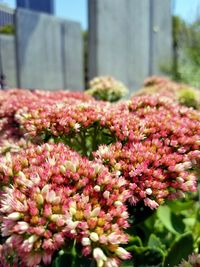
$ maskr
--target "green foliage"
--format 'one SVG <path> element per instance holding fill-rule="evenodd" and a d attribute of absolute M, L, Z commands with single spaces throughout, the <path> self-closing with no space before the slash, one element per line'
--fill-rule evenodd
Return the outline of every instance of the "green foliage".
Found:
<path fill-rule="evenodd" d="M 200 105 L 199 101 L 198 100 L 197 92 L 196 92 L 191 88 L 185 88 L 181 89 L 178 93 L 179 102 L 184 105 L 190 107 L 194 107 L 192 108 L 198 109 Z"/>
<path fill-rule="evenodd" d="M 174 267 L 181 263 L 185 259 L 194 252 L 200 253 L 200 203 L 198 200 L 198 194 L 190 194 L 183 200 L 176 200 L 167 202 L 165 206 L 160 206 L 157 210 L 150 213 L 145 209 L 141 203 L 138 207 L 132 207 L 131 227 L 127 230 L 130 236 L 129 243 L 125 247 L 133 256 L 132 260 L 127 261 L 120 266 L 123 267 L 145 267 L 149 266 Z M 147 216 L 142 216 L 144 210 L 146 212 Z M 130 206 L 129 210 L 131 210 Z"/>
<path fill-rule="evenodd" d="M 171 247 L 170 246 L 169 252 L 168 252 L 164 262 L 164 267 L 172 266 L 170 267 L 172 267 L 176 265 L 177 264 L 179 264 L 182 259 L 187 259 L 189 255 L 193 252 L 193 237 L 191 233 L 187 233 L 185 234 L 184 234 L 175 240 Z"/>
<path fill-rule="evenodd" d="M 127 260 L 123 262 L 120 266 L 121 267 L 133 267 L 134 266 L 132 261 L 131 260 Z"/>
<path fill-rule="evenodd" d="M 187 23 L 178 16 L 173 16 L 172 25 L 173 53 L 173 59 L 172 66 L 165 66 L 163 69 L 164 72 L 171 76 L 174 80 L 189 84 L 196 87 L 200 87 L 200 41 L 200 20 L 198 19 L 192 24 Z"/>
<path fill-rule="evenodd" d="M 126 250 L 131 252 L 135 247 L 142 247 L 142 242 L 140 238 L 138 237 L 140 236 L 132 236 L 129 238 L 129 242 L 127 246 L 126 245 Z"/>
<path fill-rule="evenodd" d="M 83 255 L 79 255 L 78 252 L 79 251 L 77 247 L 76 243 L 72 243 L 74 244 L 69 244 L 69 248 L 64 251 L 64 250 L 59 251 L 55 257 L 55 258 L 52 264 L 52 267 L 95 267 L 95 265 L 94 260 L 89 259 L 91 258 L 83 257 Z"/>
<path fill-rule="evenodd" d="M 155 248 L 143 247 L 139 247 L 134 249 L 134 253 L 133 262 L 134 266 L 143 267 L 151 267 L 149 266 L 155 267 L 159 267 L 163 266 L 162 261 L 163 263 L 164 257 L 164 256 L 163 252 L 159 249 Z"/>
<path fill-rule="evenodd" d="M 145 206 L 143 202 L 141 202 L 136 205 L 137 206 L 133 206 L 129 204 L 128 203 L 129 220 L 130 223 L 135 226 L 136 225 L 144 221 L 150 216 L 154 213 L 154 210 L 150 209 L 149 207 Z"/>
<path fill-rule="evenodd" d="M 89 259 L 85 257 L 80 257 L 78 256 L 74 257 L 73 258 L 71 254 L 63 253 L 65 254 L 58 255 L 53 262 L 52 267 L 93 267 L 95 266 L 93 262 Z"/>
<path fill-rule="evenodd" d="M 176 235 L 179 233 L 183 233 L 184 231 L 185 226 L 181 218 L 181 216 L 179 216 L 172 212 L 168 206 L 162 206 L 158 209 L 157 214 L 157 215 L 160 220 L 165 227 L 172 233 Z"/>
<path fill-rule="evenodd" d="M 42 141 L 47 142 L 57 143 L 61 142 L 69 146 L 80 153 L 81 155 L 86 156 L 92 159 L 93 155 L 92 153 L 97 150 L 99 145 L 104 144 L 109 144 L 116 141 L 116 139 L 114 135 L 106 128 L 102 127 L 97 123 L 95 123 L 89 127 L 85 128 L 80 127 L 80 131 L 78 132 L 71 131 L 69 134 L 65 135 L 55 136 L 51 133 L 47 131 L 43 132 L 40 137 Z"/>
<path fill-rule="evenodd" d="M 5 25 L 1 27 L 0 28 L 0 34 L 10 34 L 11 35 L 15 33 L 14 25 L 6 24 L 8 25 Z"/>
<path fill-rule="evenodd" d="M 148 241 L 148 247 L 153 248 L 158 248 L 162 249 L 164 248 L 161 241 L 155 234 L 151 234 Z"/>

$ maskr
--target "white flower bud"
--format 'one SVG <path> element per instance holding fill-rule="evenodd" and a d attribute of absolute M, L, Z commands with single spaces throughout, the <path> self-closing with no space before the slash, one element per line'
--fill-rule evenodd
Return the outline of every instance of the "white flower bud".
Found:
<path fill-rule="evenodd" d="M 151 195 L 152 193 L 152 189 L 150 188 L 148 188 L 144 191 L 146 191 L 147 195 Z"/>
<path fill-rule="evenodd" d="M 105 191 L 103 194 L 103 196 L 105 199 L 109 199 L 110 193 L 109 191 Z"/>
<path fill-rule="evenodd" d="M 25 175 L 22 171 L 19 171 L 18 175 L 16 176 L 19 176 L 23 179 L 27 179 Z"/>
<path fill-rule="evenodd" d="M 39 237 L 35 235 L 33 235 L 28 238 L 28 242 L 29 244 L 33 244 Z"/>
<path fill-rule="evenodd" d="M 121 214 L 121 217 L 124 218 L 128 218 L 128 213 L 125 211 L 124 210 Z"/>
<path fill-rule="evenodd" d="M 30 225 L 26 222 L 20 221 L 22 222 L 18 222 L 19 230 L 19 231 L 24 232 L 27 230 L 28 230 L 29 226 Z"/>
<path fill-rule="evenodd" d="M 46 184 L 48 185 L 46 185 L 43 187 L 41 192 L 43 193 L 41 194 L 47 194 L 45 193 L 49 192 L 50 188 L 50 185 Z"/>
<path fill-rule="evenodd" d="M 65 165 L 66 169 L 68 169 L 72 171 L 72 172 L 76 172 L 76 165 L 70 161 L 66 161 L 64 165 Z"/>
<path fill-rule="evenodd" d="M 60 168 L 61 173 L 64 174 L 66 173 L 66 169 L 64 165 L 61 165 Z"/>
<path fill-rule="evenodd" d="M 80 127 L 81 127 L 79 123 L 75 123 L 74 126 L 75 131 L 78 131 Z"/>
<path fill-rule="evenodd" d="M 51 146 L 47 143 L 45 144 L 47 151 L 51 152 L 49 151 L 51 151 Z"/>
<path fill-rule="evenodd" d="M 75 222 L 70 219 L 69 219 L 65 222 L 67 223 L 67 227 L 71 230 L 75 230 L 75 229 L 79 223 L 79 221 L 75 221 Z"/>
<path fill-rule="evenodd" d="M 61 215 L 57 214 L 52 214 L 50 218 L 51 221 L 56 222 L 59 218 L 60 220 Z"/>
<path fill-rule="evenodd" d="M 192 164 L 189 160 L 188 162 L 184 162 L 183 164 L 185 169 L 190 169 L 192 166 Z"/>
<path fill-rule="evenodd" d="M 99 215 L 100 211 L 100 207 L 95 207 L 97 208 L 93 209 L 92 213 L 91 211 L 91 216 L 89 217 L 97 217 Z"/>
<path fill-rule="evenodd" d="M 89 246 L 91 243 L 90 239 L 86 237 L 83 237 L 81 242 L 83 246 Z"/>
<path fill-rule="evenodd" d="M 103 267 L 104 263 L 105 262 L 107 261 L 107 257 L 106 256 L 102 250 L 101 248 L 95 248 L 93 251 L 93 256 L 97 263 L 97 267 Z"/>
<path fill-rule="evenodd" d="M 96 192 L 100 192 L 101 188 L 99 185 L 96 185 L 94 188 L 94 189 Z"/>
<path fill-rule="evenodd" d="M 74 207 L 70 207 L 69 210 L 69 211 L 71 215 L 75 215 L 76 213 L 76 209 Z"/>
<path fill-rule="evenodd" d="M 121 201 L 115 201 L 114 204 L 115 207 L 119 207 L 123 205 Z"/>
<path fill-rule="evenodd" d="M 21 217 L 21 213 L 17 212 L 12 212 L 14 213 L 9 214 L 7 218 L 14 221 L 20 219 Z"/>
<path fill-rule="evenodd" d="M 99 237 L 97 233 L 93 232 L 90 234 L 90 238 L 93 242 L 97 242 L 99 239 Z"/>
<path fill-rule="evenodd" d="M 120 247 L 119 246 L 115 252 L 117 256 L 123 260 L 131 258 L 130 257 L 130 253 L 125 250 L 124 248 Z"/>
<path fill-rule="evenodd" d="M 185 180 L 181 177 L 177 177 L 176 179 L 179 183 L 183 183 L 184 181 Z"/>

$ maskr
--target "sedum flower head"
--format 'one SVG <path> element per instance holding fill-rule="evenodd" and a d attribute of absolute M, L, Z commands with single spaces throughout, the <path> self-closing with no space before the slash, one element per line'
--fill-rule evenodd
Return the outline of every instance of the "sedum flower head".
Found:
<path fill-rule="evenodd" d="M 128 215 L 125 204 L 124 204 L 129 195 L 125 187 L 126 181 L 122 178 L 109 172 L 107 168 L 95 162 L 83 158 L 77 153 L 72 151 L 66 146 L 62 144 L 45 144 L 41 146 L 33 145 L 17 154 L 12 155 L 9 159 L 13 182 L 12 186 L 5 187 L 1 200 L 1 206 L 0 210 L 2 218 L 1 232 L 4 237 L 7 238 L 6 243 L 8 247 L 8 252 L 12 249 L 19 258 L 22 263 L 29 267 L 35 266 L 41 263 L 50 264 L 52 259 L 52 255 L 64 246 L 74 240 L 82 246 L 82 253 L 85 255 L 95 255 L 98 247 L 105 255 L 103 262 L 111 256 L 115 256 L 118 260 L 118 252 L 120 244 L 128 243 L 128 237 L 123 230 L 128 227 L 127 221 Z M 96 190 L 94 186 L 98 186 L 100 190 Z M 114 205 L 118 201 L 122 205 Z M 101 267 L 98 256 L 97 262 Z M 125 254 L 124 257 L 128 256 L 130 254 Z"/>
<path fill-rule="evenodd" d="M 192 107 L 199 110 L 200 108 L 200 95 L 199 90 L 200 89 L 189 86 L 189 85 L 177 83 L 165 77 L 152 76 L 152 77 L 147 78 L 144 83 L 144 87 L 135 94 L 138 95 L 149 95 L 158 94 L 158 98 L 160 96 L 166 96 L 170 98 L 175 102 L 177 102 L 182 105 L 189 107 Z"/>
<path fill-rule="evenodd" d="M 118 100 L 120 99 L 128 93 L 128 89 L 121 82 L 114 79 L 113 77 L 109 76 L 99 76 L 101 77 L 96 77 L 92 79 L 89 83 L 89 89 L 85 92 L 89 95 L 91 95 L 94 97 L 98 100 L 101 100 L 113 102 Z"/>
<path fill-rule="evenodd" d="M 176 267 L 196 267 L 200 266 L 200 254 L 193 253 L 192 255 L 189 255 L 188 260 L 184 260 Z"/>

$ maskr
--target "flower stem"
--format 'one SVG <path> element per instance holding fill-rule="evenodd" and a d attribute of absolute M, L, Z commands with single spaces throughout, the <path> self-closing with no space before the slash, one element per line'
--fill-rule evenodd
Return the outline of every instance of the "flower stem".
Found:
<path fill-rule="evenodd" d="M 75 245 L 76 247 L 76 241 L 75 239 L 71 250 L 72 261 L 71 266 L 72 267 L 76 267 L 76 261 L 77 255 Z"/>

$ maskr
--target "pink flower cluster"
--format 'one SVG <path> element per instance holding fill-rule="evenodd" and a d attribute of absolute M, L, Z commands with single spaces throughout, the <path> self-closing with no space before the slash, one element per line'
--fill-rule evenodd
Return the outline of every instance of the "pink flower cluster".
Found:
<path fill-rule="evenodd" d="M 120 245 L 128 242 L 128 237 L 124 230 L 128 227 L 128 214 L 126 208 L 127 201 L 133 205 L 143 201 L 146 206 L 155 209 L 166 200 L 184 196 L 185 192 L 196 190 L 197 182 L 197 175 L 195 171 L 200 168 L 200 112 L 191 108 L 181 106 L 175 101 L 164 95 L 152 95 L 133 96 L 130 100 L 113 104 L 106 102 L 97 101 L 83 93 L 31 91 L 19 90 L 11 90 L 0 93 L 0 182 L 2 186 L 0 211 L 1 223 L 1 231 L 6 240 L 1 249 L 1 256 L 2 266 L 7 267 L 6 259 L 12 260 L 16 266 L 26 266 L 31 267 L 52 262 L 53 255 L 64 248 L 70 251 L 75 246 L 81 248 L 82 254 L 94 258 L 98 267 L 118 267 L 121 261 L 131 256 Z M 81 156 L 78 152 L 91 159 Z"/>
<path fill-rule="evenodd" d="M 183 84 L 175 82 L 166 77 L 152 76 L 150 77 L 148 77 L 144 82 L 144 86 L 139 92 L 138 90 L 138 94 L 153 94 L 158 93 L 164 96 L 170 97 L 171 99 L 176 100 L 177 100 L 177 95 L 179 91 L 183 88 L 188 87 L 193 88 L 188 85 Z"/>
<path fill-rule="evenodd" d="M 183 259 L 181 263 L 177 266 L 174 267 L 199 267 L 200 265 L 200 254 L 195 253 L 191 253 L 193 254 L 189 255 L 187 260 Z"/>
<path fill-rule="evenodd" d="M 54 104 L 62 103 L 64 105 L 70 105 L 76 103 L 77 101 L 82 102 L 93 101 L 92 97 L 80 92 L 59 91 L 53 92 L 45 91 L 41 91 L 37 90 L 33 91 L 14 89 L 10 90 L 0 92 L 0 153 L 6 152 L 10 150 L 17 150 L 21 147 L 24 147 L 25 143 L 24 137 L 25 137 L 17 120 L 15 117 L 16 113 L 21 109 L 33 109 L 37 110 L 45 106 L 50 106 Z"/>
<path fill-rule="evenodd" d="M 144 82 L 144 87 L 137 92 L 136 95 L 153 95 L 157 94 L 161 96 L 166 96 L 183 105 L 190 106 L 194 107 L 194 108 L 199 110 L 200 108 L 200 92 L 198 88 L 191 87 L 190 85 L 177 83 L 165 77 L 152 76 L 152 77 L 147 78 Z"/>
<path fill-rule="evenodd" d="M 196 111 L 191 108 L 182 107 L 175 103 L 170 103 L 170 100 L 163 98 L 157 99 L 157 97 L 151 96 L 142 96 L 140 97 L 135 97 L 130 101 L 129 106 L 130 112 L 136 115 L 140 118 L 141 131 L 144 136 L 144 140 L 143 141 L 145 144 L 155 139 L 159 140 L 167 146 L 170 146 L 175 151 L 181 154 L 191 152 L 189 151 L 198 150 L 200 146 L 200 113 Z"/>
<path fill-rule="evenodd" d="M 128 186 L 130 193 L 129 203 L 136 204 L 140 201 L 143 201 L 145 205 L 153 209 L 157 208 L 161 204 L 163 203 L 166 198 L 171 199 L 185 196 L 183 192 L 196 192 L 197 178 L 194 173 L 191 172 L 192 164 L 189 155 L 179 153 L 173 150 L 173 147 L 167 146 L 161 141 L 154 139 L 151 141 L 135 144 L 129 143 L 124 146 L 120 143 L 113 144 L 109 148 L 103 145 L 95 152 L 95 157 L 98 162 L 108 166 L 110 170 L 118 172 L 129 182 Z"/>
<path fill-rule="evenodd" d="M 130 254 L 120 247 L 120 245 L 128 242 L 128 236 L 124 233 L 124 229 L 128 227 L 127 219 L 128 215 L 125 204 L 124 204 L 129 195 L 124 178 L 118 176 L 117 173 L 110 173 L 107 168 L 94 162 L 89 161 L 62 144 L 55 145 L 45 144 L 41 146 L 32 146 L 25 151 L 21 151 L 19 154 L 11 156 L 11 160 L 10 168 L 4 173 L 13 180 L 12 187 L 5 187 L 1 202 L 1 210 L 2 222 L 1 227 L 2 235 L 7 238 L 6 242 L 2 249 L 7 251 L 12 250 L 18 255 L 22 263 L 28 266 L 36 266 L 42 262 L 48 264 L 51 262 L 53 253 L 59 250 L 65 245 L 69 246 L 74 240 L 81 245 L 83 254 L 96 256 L 100 250 L 103 255 L 103 263 L 111 260 L 117 263 L 122 259 L 129 258 Z"/>
<path fill-rule="evenodd" d="M 81 133 L 86 131 L 95 124 L 99 124 L 99 130 L 106 128 L 109 134 L 116 137 L 117 140 L 124 142 L 130 141 L 135 142 L 147 139 L 153 134 L 157 138 L 164 138 L 168 139 L 175 144 L 177 142 L 181 142 L 180 145 L 188 143 L 195 144 L 195 140 L 199 138 L 199 112 L 179 105 L 169 98 L 161 96 L 135 96 L 128 102 L 123 102 L 116 104 L 112 104 L 105 102 L 96 101 L 82 102 L 78 101 L 68 104 L 60 102 L 61 103 L 48 104 L 41 106 L 31 107 L 19 109 L 15 116 L 15 120 L 23 131 L 26 137 L 33 138 L 43 135 L 47 135 L 50 137 L 70 136 L 71 141 L 76 136 L 80 138 Z"/>
<path fill-rule="evenodd" d="M 46 105 L 41 107 L 25 108 L 19 110 L 15 117 L 17 121 L 23 129 L 24 133 L 28 134 L 31 138 L 39 135 L 46 131 L 50 132 L 54 136 L 60 136 L 64 134 L 68 134 L 71 132 L 79 132 L 81 128 L 86 128 L 103 119 L 105 111 L 105 109 L 107 110 L 106 104 L 102 102 L 94 102 L 96 101 L 88 102 L 76 101 L 75 103 L 71 103 L 66 105 L 66 103 L 62 102 L 51 105 Z"/>

